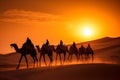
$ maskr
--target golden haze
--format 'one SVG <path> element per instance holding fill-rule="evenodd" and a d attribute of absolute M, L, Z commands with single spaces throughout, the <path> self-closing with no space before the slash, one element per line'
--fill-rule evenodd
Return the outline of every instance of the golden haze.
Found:
<path fill-rule="evenodd" d="M 47 40 L 45 39 L 49 39 L 50 43 L 53 44 L 58 44 L 60 40 L 63 40 L 65 44 L 69 44 L 73 42 L 74 41 L 77 43 L 85 41 L 92 40 L 107 36 L 114 37 L 118 37 L 120 34 L 119 28 L 120 26 L 119 22 L 120 20 L 120 13 L 119 9 L 118 2 L 106 2 L 102 0 L 101 2 L 93 1 L 89 1 L 78 2 L 73 0 L 69 1 L 65 0 L 65 2 L 64 3 L 59 1 L 59 3 L 56 1 L 51 1 L 49 4 L 49 0 L 46 4 L 44 1 L 35 3 L 34 1 L 29 3 L 27 8 L 25 4 L 22 5 L 15 5 L 19 2 L 15 2 L 14 8 L 12 7 L 11 6 L 13 2 L 7 4 L 2 1 L 3 6 L 2 4 L 1 10 L 3 9 L 4 10 L 0 12 L 0 37 L 0 53 L 6 53 L 14 51 L 14 50 L 9 47 L 10 43 L 17 43 L 20 48 L 25 41 L 26 37 L 30 37 L 34 44 L 39 44 L 40 46 Z M 92 32 L 90 36 L 85 36 L 83 30 L 82 30 L 86 25 Z M 30 4 L 35 5 L 39 7 L 34 8 L 29 5 Z M 22 1 L 18 3 L 22 4 Z M 40 3 L 41 5 L 37 4 Z M 8 8 L 6 9 L 3 8 Z"/>

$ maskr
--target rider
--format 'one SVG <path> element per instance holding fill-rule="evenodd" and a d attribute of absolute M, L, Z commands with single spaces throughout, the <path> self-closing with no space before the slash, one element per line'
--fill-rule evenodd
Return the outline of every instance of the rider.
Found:
<path fill-rule="evenodd" d="M 85 48 L 82 44 L 80 49 L 83 51 L 85 51 Z"/>
<path fill-rule="evenodd" d="M 47 47 L 50 45 L 50 44 L 48 39 L 47 39 L 45 44 L 42 46 Z"/>
<path fill-rule="evenodd" d="M 93 59 L 94 52 L 90 45 L 89 43 L 87 49 L 86 47 L 86 52 L 87 56 L 85 56 L 89 58 L 89 54 L 92 54 L 92 61 Z"/>
<path fill-rule="evenodd" d="M 50 45 L 48 38 L 46 41 L 47 42 L 42 45 L 42 50 L 46 50 L 47 47 L 47 50 L 49 45 Z"/>
<path fill-rule="evenodd" d="M 87 48 L 89 49 L 87 50 L 91 50 L 92 49 L 89 43 Z"/>
<path fill-rule="evenodd" d="M 22 47 L 25 51 L 26 48 L 27 51 L 33 49 L 34 49 L 34 45 L 29 37 L 27 37 L 26 41 L 23 45 Z"/>
<path fill-rule="evenodd" d="M 60 45 L 63 45 L 63 41 L 61 39 L 60 41 Z"/>
<path fill-rule="evenodd" d="M 24 45 L 28 45 L 33 47 L 34 46 L 32 42 L 28 36 L 27 39 L 25 43 L 24 42 L 23 47 Z"/>
<path fill-rule="evenodd" d="M 25 43 L 31 46 L 32 48 L 34 46 L 31 40 L 29 40 L 31 39 L 27 37 L 27 39 Z"/>
<path fill-rule="evenodd" d="M 49 46 L 48 45 L 50 44 L 47 38 L 45 45 Z"/>
<path fill-rule="evenodd" d="M 62 49 L 63 47 L 63 42 L 64 41 L 60 40 L 59 48 Z"/>
<path fill-rule="evenodd" d="M 76 47 L 76 43 L 74 41 L 72 45 L 74 47 Z"/>
<path fill-rule="evenodd" d="M 86 47 L 86 52 L 89 53 L 91 52 L 94 53 L 93 49 L 91 47 L 89 43 L 87 49 Z"/>

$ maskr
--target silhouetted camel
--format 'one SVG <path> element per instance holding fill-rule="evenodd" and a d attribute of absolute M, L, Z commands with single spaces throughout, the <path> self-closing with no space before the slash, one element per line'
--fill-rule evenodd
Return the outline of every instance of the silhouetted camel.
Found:
<path fill-rule="evenodd" d="M 57 58 L 59 54 L 60 58 L 61 65 L 62 63 L 61 54 L 64 54 L 64 61 L 63 61 L 64 63 L 66 58 L 66 54 L 68 51 L 68 47 L 64 45 L 58 45 L 56 49 L 56 64 L 57 62 Z"/>
<path fill-rule="evenodd" d="M 92 63 L 94 59 L 94 52 L 89 43 L 88 46 L 86 49 L 86 59 L 87 59 L 91 58 L 88 56 L 91 55 L 92 59 Z"/>
<path fill-rule="evenodd" d="M 53 51 L 55 51 L 55 49 L 53 45 L 48 45 L 46 46 L 45 44 L 41 46 L 43 47 L 40 49 L 39 45 L 36 46 L 38 51 L 40 54 L 40 59 L 39 57 L 40 64 L 41 66 L 41 60 L 43 56 L 44 62 L 46 65 L 48 64 L 46 64 L 45 55 L 48 55 L 50 62 L 49 66 L 50 64 L 51 66 L 53 59 Z"/>
<path fill-rule="evenodd" d="M 72 46 L 71 44 L 69 51 L 68 60 L 72 60 L 72 56 L 74 53 L 78 62 L 79 57 L 78 54 L 78 50 L 74 41 Z"/>
<path fill-rule="evenodd" d="M 23 57 L 24 57 L 26 61 L 27 67 L 28 69 L 28 61 L 26 55 L 31 55 L 31 56 L 34 61 L 34 66 L 35 68 L 35 64 L 37 60 L 37 66 L 38 64 L 38 60 L 36 55 L 37 55 L 35 48 L 32 48 L 28 50 L 24 47 L 23 47 L 19 49 L 16 43 L 14 44 L 10 44 L 11 47 L 15 47 L 13 48 L 17 51 L 16 52 L 21 54 L 21 56 L 19 62 L 19 63 L 16 69 L 19 69 L 20 64 Z"/>
<path fill-rule="evenodd" d="M 80 48 L 79 49 L 79 53 L 78 51 L 79 55 L 79 57 L 82 61 L 85 57 L 85 48 L 82 44 Z"/>

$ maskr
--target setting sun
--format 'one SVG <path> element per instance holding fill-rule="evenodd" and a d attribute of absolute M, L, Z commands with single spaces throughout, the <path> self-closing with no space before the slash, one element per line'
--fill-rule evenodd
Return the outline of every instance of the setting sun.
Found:
<path fill-rule="evenodd" d="M 84 27 L 86 28 L 83 28 L 83 35 L 86 36 L 91 36 L 92 34 L 92 29 L 88 27 Z"/>
<path fill-rule="evenodd" d="M 95 22 L 80 22 L 82 23 L 78 25 L 76 29 L 76 33 L 77 37 L 82 37 L 83 40 L 91 40 L 91 38 L 96 37 L 96 36 L 98 33 L 98 29 L 94 27 L 98 26 L 94 24 L 96 23 Z M 97 32 L 96 33 L 96 31 L 97 31 Z"/>

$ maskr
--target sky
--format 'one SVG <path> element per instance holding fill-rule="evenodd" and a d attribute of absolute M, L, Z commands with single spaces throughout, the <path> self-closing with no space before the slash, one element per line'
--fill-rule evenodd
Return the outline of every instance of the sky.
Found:
<path fill-rule="evenodd" d="M 120 35 L 120 5 L 120 1 L 118 0 L 0 0 L 0 54 L 5 54 L 15 51 L 10 46 L 11 43 L 17 43 L 19 47 L 20 48 L 24 42 L 25 42 L 27 37 L 29 37 L 35 45 L 39 45 L 41 46 L 46 40 L 47 39 L 49 40 L 51 45 L 52 44 L 57 45 L 61 39 L 62 41 L 63 39 L 64 44 L 69 44 L 73 42 L 73 41 L 77 43 L 96 39 L 108 36 L 111 37 L 119 37 Z M 84 31 L 84 27 L 91 31 L 91 35 L 85 35 Z"/>

